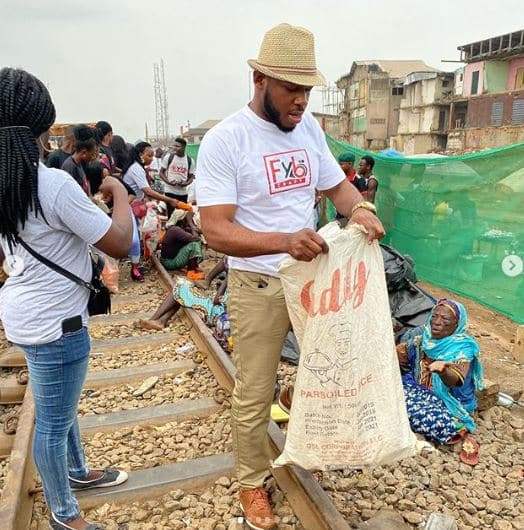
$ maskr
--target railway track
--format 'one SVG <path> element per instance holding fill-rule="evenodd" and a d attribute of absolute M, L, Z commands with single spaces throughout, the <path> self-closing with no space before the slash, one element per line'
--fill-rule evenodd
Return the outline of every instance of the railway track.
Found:
<path fill-rule="evenodd" d="M 109 522 L 108 527 L 120 530 L 170 528 L 183 528 L 224 530 L 244 528 L 235 496 L 239 484 L 233 479 L 234 467 L 229 420 L 228 397 L 233 387 L 234 365 L 195 312 L 186 309 L 164 332 L 139 332 L 131 327 L 134 321 L 153 310 L 163 294 L 158 277 L 169 290 L 173 280 L 158 261 L 154 261 L 157 270 L 144 285 L 122 282 L 123 292 L 114 298 L 114 314 L 91 319 L 92 351 L 90 369 L 79 407 L 80 423 L 89 462 L 96 468 L 112 464 L 129 472 L 129 480 L 120 487 L 80 492 L 79 501 L 88 518 Z M 0 499 L 0 527 L 4 530 L 47 529 L 47 514 L 31 457 L 31 441 L 34 423 L 34 404 L 23 374 L 23 355 L 15 348 L 10 348 L 0 356 L 4 373 L 0 379 L 0 400 L 9 403 L 18 420 L 11 419 L 11 432 L 16 424 L 16 434 L 0 433 L 0 470 L 4 475 L 4 487 Z M 272 495 L 281 529 L 348 530 L 350 526 L 311 473 L 292 467 L 275 469 Z M 274 457 L 280 453 L 286 436 L 273 421 L 269 428 L 271 448 Z M 5 371 L 15 372 L 6 378 Z"/>

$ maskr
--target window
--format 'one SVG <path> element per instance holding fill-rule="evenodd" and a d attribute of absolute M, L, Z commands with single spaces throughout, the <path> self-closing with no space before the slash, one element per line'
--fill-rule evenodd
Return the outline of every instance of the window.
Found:
<path fill-rule="evenodd" d="M 472 75 L 471 88 L 471 95 L 473 95 L 478 94 L 479 80 L 479 71 L 475 71 Z"/>
<path fill-rule="evenodd" d="M 462 82 L 463 80 L 463 76 L 462 72 L 459 76 L 459 82 Z"/>
<path fill-rule="evenodd" d="M 518 68 L 516 73 L 515 86 L 515 90 L 517 90 L 524 89 L 524 68 Z"/>
<path fill-rule="evenodd" d="M 393 87 L 392 90 L 392 95 L 395 96 L 402 96 L 404 93 L 404 87 L 402 86 L 398 87 Z"/>
<path fill-rule="evenodd" d="M 448 87 L 450 83 L 450 81 L 446 79 L 447 80 L 443 80 L 442 85 L 444 87 Z"/>
<path fill-rule="evenodd" d="M 503 110 L 503 102 L 501 101 L 496 101 L 492 103 L 490 126 L 501 126 L 502 124 Z"/>
<path fill-rule="evenodd" d="M 440 112 L 439 110 L 439 122 L 438 127 L 439 131 L 445 131 L 446 128 L 447 114 L 445 110 L 441 110 Z"/>
<path fill-rule="evenodd" d="M 512 107 L 512 114 L 511 125 L 524 125 L 524 99 L 514 99 Z"/>

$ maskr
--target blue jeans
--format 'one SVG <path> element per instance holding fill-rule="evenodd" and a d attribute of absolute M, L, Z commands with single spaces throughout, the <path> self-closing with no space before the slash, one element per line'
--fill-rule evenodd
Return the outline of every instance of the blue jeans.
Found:
<path fill-rule="evenodd" d="M 131 259 L 132 263 L 139 263 L 141 252 L 140 237 L 139 230 L 138 226 L 139 222 L 132 212 L 131 212 L 133 219 L 133 233 L 132 244 L 129 255 Z"/>
<path fill-rule="evenodd" d="M 80 514 L 79 505 L 70 488 L 68 476 L 78 479 L 85 478 L 89 473 L 82 446 L 77 417 L 77 408 L 83 384 L 87 373 L 90 347 L 90 340 L 87 328 L 83 328 L 77 331 L 65 334 L 58 340 L 43 345 L 18 345 L 25 353 L 28 366 L 31 387 L 34 399 L 36 412 L 36 423 L 33 444 L 33 457 L 42 481 L 46 502 L 49 508 L 59 520 L 66 521 L 77 518 Z"/>

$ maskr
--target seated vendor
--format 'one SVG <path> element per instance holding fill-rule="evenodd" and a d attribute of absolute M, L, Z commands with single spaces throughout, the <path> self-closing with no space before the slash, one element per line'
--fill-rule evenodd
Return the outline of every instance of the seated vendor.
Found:
<path fill-rule="evenodd" d="M 178 278 L 174 287 L 172 293 L 168 294 L 162 303 L 150 319 L 141 319 L 134 324 L 140 328 L 145 329 L 162 330 L 167 326 L 168 322 L 177 312 L 182 307 L 194 309 L 208 326 L 215 327 L 218 321 L 226 312 L 227 292 L 226 294 L 227 281 L 222 282 L 219 287 L 216 294 L 213 298 L 202 296 L 198 288 L 192 283 L 182 278 Z"/>
<path fill-rule="evenodd" d="M 204 275 L 199 271 L 198 266 L 203 258 L 203 251 L 198 228 L 195 225 L 192 218 L 193 214 L 176 208 L 166 225 L 167 229 L 162 241 L 160 261 L 167 270 L 172 270 L 184 268 L 188 268 L 188 277 L 195 279 L 203 279 Z"/>
<path fill-rule="evenodd" d="M 402 377 L 408 415 L 412 430 L 442 444 L 463 442 L 463 448 L 460 457 L 463 462 L 472 465 L 478 463 L 478 443 L 468 434 L 476 430 L 473 414 L 477 406 L 475 391 L 481 389 L 483 377 L 478 344 L 467 333 L 467 314 L 463 305 L 455 301 L 447 299 L 440 299 L 433 309 L 420 335 L 412 334 L 408 341 L 397 345 L 397 352 L 403 375 Z"/>

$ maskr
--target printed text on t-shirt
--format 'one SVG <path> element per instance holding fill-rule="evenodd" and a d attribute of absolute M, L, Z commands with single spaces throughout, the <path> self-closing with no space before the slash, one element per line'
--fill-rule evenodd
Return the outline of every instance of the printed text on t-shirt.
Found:
<path fill-rule="evenodd" d="M 170 171 L 174 174 L 186 175 L 187 167 L 184 165 L 172 164 L 170 168 Z"/>
<path fill-rule="evenodd" d="M 306 149 L 298 149 L 289 151 L 270 154 L 264 156 L 265 168 L 269 187 L 269 191 L 271 195 L 291 190 L 310 186 L 311 182 L 311 168 Z"/>

